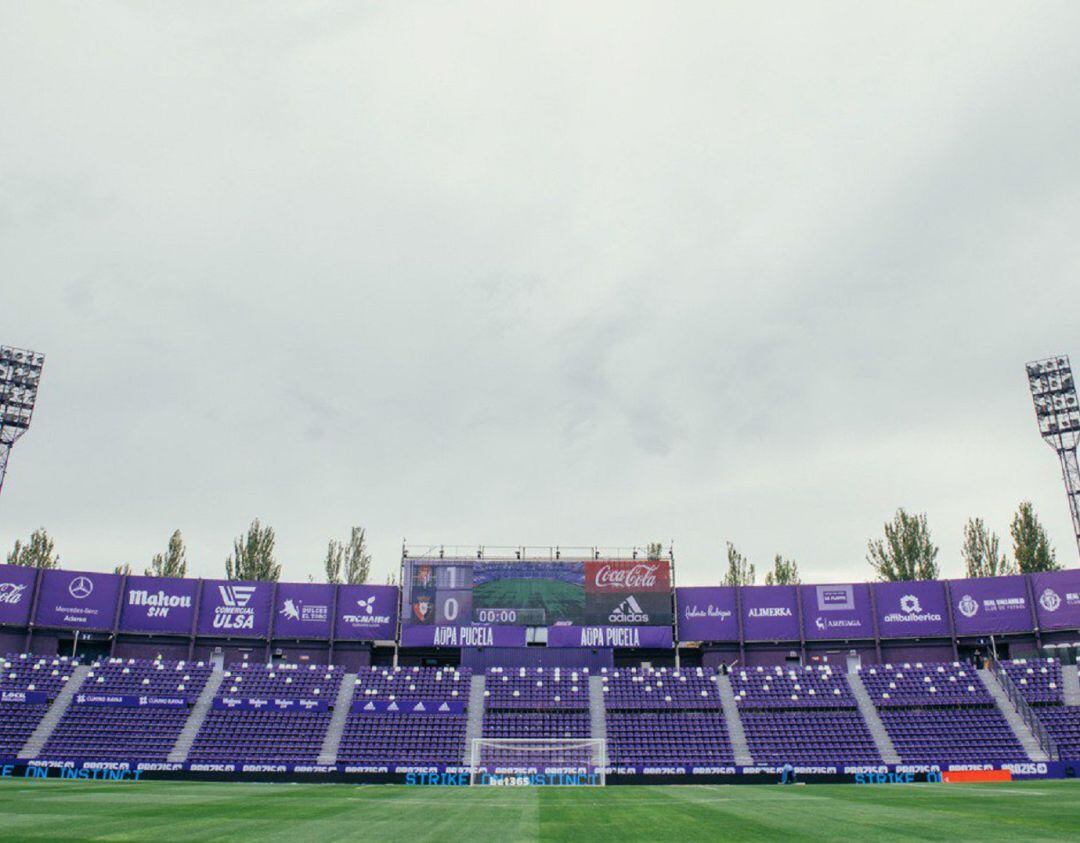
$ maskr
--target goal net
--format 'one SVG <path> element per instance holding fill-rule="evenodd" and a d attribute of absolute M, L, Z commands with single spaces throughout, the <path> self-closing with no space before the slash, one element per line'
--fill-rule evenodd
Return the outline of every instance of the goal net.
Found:
<path fill-rule="evenodd" d="M 497 786 L 603 786 L 606 782 L 607 754 L 606 740 L 589 738 L 559 738 L 529 739 L 473 738 L 470 757 L 470 784 Z"/>

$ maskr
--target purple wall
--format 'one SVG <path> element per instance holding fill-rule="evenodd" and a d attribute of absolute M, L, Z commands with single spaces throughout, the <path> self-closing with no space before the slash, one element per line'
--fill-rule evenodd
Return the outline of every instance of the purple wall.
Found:
<path fill-rule="evenodd" d="M 269 624 L 271 593 L 271 584 L 266 582 L 252 582 L 217 580 L 203 580 L 199 613 L 198 632 L 202 635 L 239 638 L 246 637 L 257 638 L 266 636 Z"/>
<path fill-rule="evenodd" d="M 688 587 L 676 589 L 678 616 L 678 637 L 680 641 L 738 641 L 738 619 L 736 615 L 736 589 L 731 587 Z"/>
<path fill-rule="evenodd" d="M 870 587 L 865 584 L 801 585 L 804 636 L 806 640 L 824 640 L 874 638 L 874 630 L 870 599 Z"/>
<path fill-rule="evenodd" d="M 35 616 L 35 624 L 39 626 L 73 630 L 111 631 L 114 623 L 121 579 L 118 575 L 89 572 L 49 570 L 43 571 Z"/>
<path fill-rule="evenodd" d="M 576 669 L 587 667 L 592 671 L 597 672 L 602 668 L 612 669 L 614 665 L 613 651 L 609 649 L 600 649 L 596 650 L 573 648 L 546 649 L 541 647 L 511 648 L 492 647 L 482 649 L 466 648 L 461 651 L 461 666 L 470 667 L 475 670 L 483 670 L 489 667 L 553 667 Z"/>
<path fill-rule="evenodd" d="M 1070 569 L 1056 572 L 1041 573 L 1032 575 L 1031 581 L 1040 629 L 1069 629 L 1080 630 L 1080 569 Z"/>
<path fill-rule="evenodd" d="M 950 662 L 955 659 L 951 645 L 946 644 L 940 645 L 915 645 L 887 646 L 882 644 L 882 662 L 887 663 L 925 661 L 941 661 Z"/>
<path fill-rule="evenodd" d="M 953 580 L 949 581 L 954 628 L 958 635 L 973 635 L 1009 632 L 1030 632 L 1032 628 L 1031 609 L 1028 602 L 1027 581 L 1023 575 L 1000 577 Z"/>
<path fill-rule="evenodd" d="M 800 641 L 797 604 L 797 590 L 795 586 L 750 586 L 740 589 L 742 608 L 744 637 L 746 641 Z"/>
<path fill-rule="evenodd" d="M 29 619 L 37 569 L 5 565 L 0 565 L 0 625 L 26 626 Z"/>
<path fill-rule="evenodd" d="M 330 635 L 334 594 L 333 587 L 326 584 L 304 583 L 280 583 L 276 590 L 273 624 L 273 637 L 278 638 L 309 639 L 328 639 Z"/>
<path fill-rule="evenodd" d="M 159 655 L 163 658 L 173 660 L 186 660 L 188 656 L 188 643 L 163 643 L 151 641 L 127 640 L 121 640 L 116 643 L 113 653 L 116 658 L 124 658 L 153 659 Z"/>
<path fill-rule="evenodd" d="M 936 581 L 874 583 L 873 587 L 878 619 L 878 632 L 881 637 L 900 638 L 945 637 L 950 635 L 948 607 L 943 583 Z"/>
<path fill-rule="evenodd" d="M 198 581 L 189 579 L 129 576 L 126 583 L 120 626 L 123 631 L 171 633 L 189 635 L 193 625 L 198 585 Z"/>

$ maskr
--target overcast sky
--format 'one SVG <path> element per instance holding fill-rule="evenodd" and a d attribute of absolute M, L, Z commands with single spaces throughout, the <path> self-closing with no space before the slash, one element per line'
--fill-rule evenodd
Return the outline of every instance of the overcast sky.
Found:
<path fill-rule="evenodd" d="M 107 570 L 125 560 L 139 569 L 182 528 L 193 575 L 219 576 L 232 541 L 256 515 L 276 528 L 284 580 L 319 575 L 327 540 L 366 525 L 379 581 L 399 563 L 401 543 L 617 545 L 674 540 L 680 584 L 715 583 L 730 539 L 764 570 L 777 551 L 798 560 L 805 581 L 868 579 L 865 545 L 898 506 L 928 513 L 945 575 L 958 576 L 962 522 L 979 514 L 1004 537 L 1018 502 L 1032 499 L 1066 565 L 1077 560 L 1058 463 L 1038 436 L 1022 364 L 1080 345 L 1080 4 L 566 3 L 3 3 L 0 14 L 0 341 L 48 355 L 33 427 L 15 449 L 0 504 L 0 551 L 42 524 L 54 534 L 65 567 Z"/>

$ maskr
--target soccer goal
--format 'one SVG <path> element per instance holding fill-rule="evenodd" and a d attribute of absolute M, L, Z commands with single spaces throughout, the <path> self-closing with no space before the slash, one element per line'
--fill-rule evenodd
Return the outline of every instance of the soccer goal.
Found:
<path fill-rule="evenodd" d="M 501 738 L 473 738 L 470 759 L 470 784 L 497 786 L 533 785 L 562 786 L 602 786 L 606 784 L 607 748 L 606 739 L 578 738 L 508 739 Z"/>

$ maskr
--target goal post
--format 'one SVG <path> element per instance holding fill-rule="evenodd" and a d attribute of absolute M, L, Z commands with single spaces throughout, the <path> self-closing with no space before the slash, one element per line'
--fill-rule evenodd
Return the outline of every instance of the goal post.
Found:
<path fill-rule="evenodd" d="M 469 769 L 471 785 L 506 786 L 605 786 L 608 761 L 606 740 L 594 738 L 545 738 L 517 739 L 480 737 L 472 740 Z"/>

